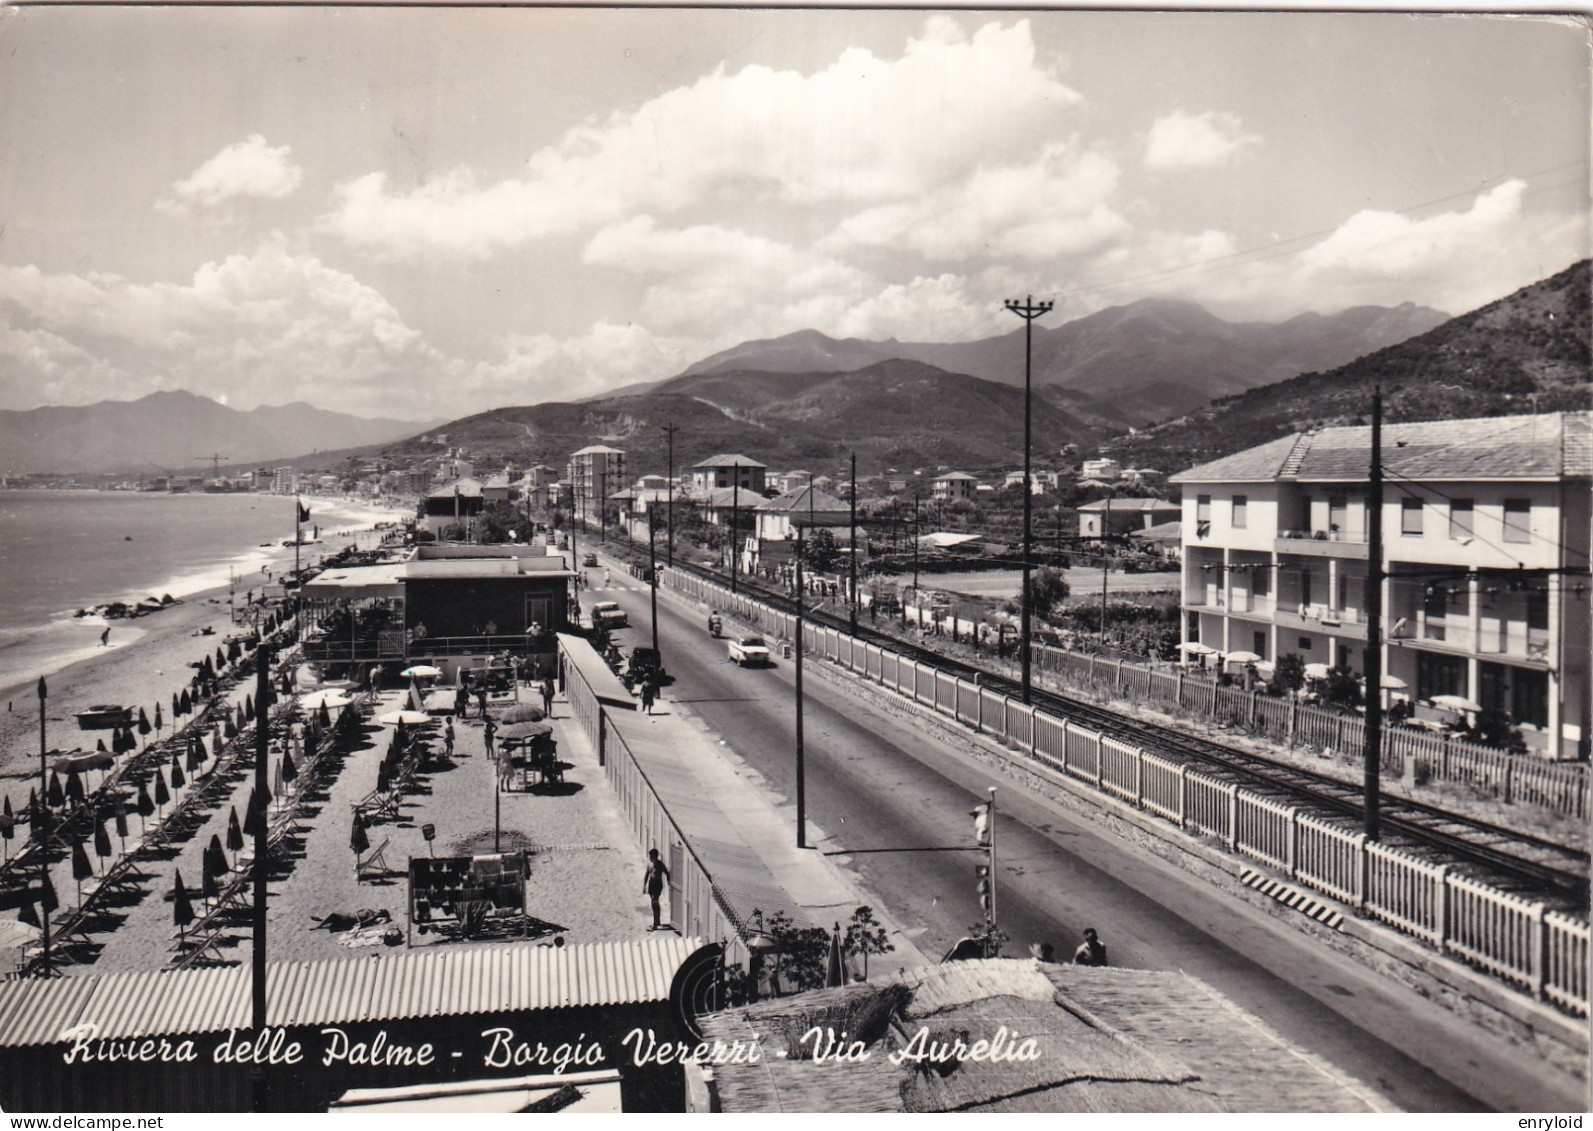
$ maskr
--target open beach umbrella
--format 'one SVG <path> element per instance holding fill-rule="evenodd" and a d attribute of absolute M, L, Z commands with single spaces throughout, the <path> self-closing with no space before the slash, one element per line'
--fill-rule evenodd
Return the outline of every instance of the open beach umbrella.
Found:
<path fill-rule="evenodd" d="M 356 857 L 356 863 L 361 855 L 368 851 L 370 844 L 362 817 L 356 812 L 352 825 L 350 845 Z"/>
<path fill-rule="evenodd" d="M 390 712 L 377 717 L 377 721 L 385 725 L 400 725 L 415 726 L 422 725 L 430 721 L 430 716 L 426 713 L 406 709 Z"/>
<path fill-rule="evenodd" d="M 81 842 L 74 842 L 71 853 L 73 874 L 77 887 L 78 902 L 82 901 L 81 885 L 83 880 L 95 876 L 95 871 Z"/>
<path fill-rule="evenodd" d="M 195 917 L 190 899 L 181 878 L 180 871 L 176 871 L 173 892 L 173 922 L 185 937 L 186 926 L 192 923 Z"/>
<path fill-rule="evenodd" d="M 1236 651 L 1227 654 L 1225 658 L 1229 662 L 1240 663 L 1242 664 L 1258 662 L 1263 658 L 1256 653 L 1248 651 Z"/>
<path fill-rule="evenodd" d="M 1328 665 L 1324 663 L 1310 663 L 1305 665 L 1304 670 L 1304 674 L 1307 679 L 1326 679 L 1328 676 Z"/>
<path fill-rule="evenodd" d="M 508 724 L 524 722 L 541 722 L 546 716 L 540 707 L 530 704 L 520 704 L 510 707 L 497 717 L 500 722 Z"/>
<path fill-rule="evenodd" d="M 230 810 L 228 823 L 226 848 L 233 853 L 236 862 L 236 854 L 241 851 L 244 846 L 245 841 L 236 810 L 236 806 L 232 806 Z"/>
<path fill-rule="evenodd" d="M 544 722 L 522 722 L 506 725 L 497 732 L 497 737 L 502 740 L 521 741 L 550 735 L 554 732 L 551 724 Z"/>
<path fill-rule="evenodd" d="M 432 665 L 414 665 L 402 671 L 400 675 L 404 678 L 438 678 L 443 674 L 441 670 Z"/>
<path fill-rule="evenodd" d="M 1407 682 L 1399 677 L 1385 673 L 1380 678 L 1380 687 L 1385 690 L 1405 690 L 1408 686 Z"/>
<path fill-rule="evenodd" d="M 1191 641 L 1180 644 L 1180 650 L 1188 654 L 1200 656 L 1214 654 L 1217 650 L 1201 642 L 1195 642 Z"/>
<path fill-rule="evenodd" d="M 101 818 L 96 820 L 94 835 L 94 845 L 95 853 L 102 861 L 113 854 L 109 836 L 104 820 Z"/>
<path fill-rule="evenodd" d="M 38 923 L 28 923 L 20 916 L 14 920 L 0 920 L 0 956 L 0 960 L 8 964 L 20 963 L 26 952 L 26 948 L 34 944 L 42 933 Z M 37 917 L 30 904 L 26 904 L 23 911 Z"/>
<path fill-rule="evenodd" d="M 52 771 L 49 778 L 45 798 L 46 804 L 52 809 L 61 808 L 65 802 L 65 797 L 59 776 L 56 772 Z"/>

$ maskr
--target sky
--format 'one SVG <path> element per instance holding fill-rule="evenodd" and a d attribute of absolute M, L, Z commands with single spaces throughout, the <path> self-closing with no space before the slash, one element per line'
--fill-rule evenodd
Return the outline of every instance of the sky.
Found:
<path fill-rule="evenodd" d="M 1582 21 L 1547 15 L 1091 11 L 52 6 L 0 8 L 0 410 L 134 398 L 184 388 L 242 409 L 298 401 L 364 416 L 446 420 L 500 406 L 575 399 L 665 376 L 740 342 L 812 328 L 838 338 L 964 341 L 1020 330 L 1004 299 L 1054 301 L 1043 327 L 1153 295 L 1192 300 L 1233 321 L 1410 302 L 1462 314 L 1589 256 L 1589 35 Z"/>

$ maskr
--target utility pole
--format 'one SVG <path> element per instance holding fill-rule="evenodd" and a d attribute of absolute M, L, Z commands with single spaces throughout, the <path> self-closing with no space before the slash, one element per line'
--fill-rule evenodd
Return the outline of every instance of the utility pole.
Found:
<path fill-rule="evenodd" d="M 733 500 L 730 545 L 730 565 L 731 587 L 732 594 L 738 592 L 737 550 L 739 519 L 739 462 L 733 465 Z"/>
<path fill-rule="evenodd" d="M 252 999 L 252 1029 L 258 1037 L 264 1034 L 267 1018 L 267 862 L 270 794 L 268 770 L 271 692 L 269 676 L 271 649 L 262 642 L 256 652 L 257 673 L 255 695 L 255 795 L 260 806 L 256 819 L 254 835 L 251 977 Z M 252 1110 L 259 1112 L 267 1109 L 267 1087 L 264 1064 L 256 1063 L 252 1075 Z"/>
<path fill-rule="evenodd" d="M 649 505 L 648 512 L 649 580 L 651 607 L 652 648 L 659 661 L 660 670 L 662 669 L 661 656 L 659 652 L 657 609 L 658 581 L 657 573 L 658 567 L 656 553 L 654 511 Z"/>
<path fill-rule="evenodd" d="M 1032 484 L 1031 462 L 1032 442 L 1032 328 L 1034 320 L 1053 309 L 1053 302 L 1034 303 L 1030 295 L 1022 304 L 1016 300 L 1006 300 L 1005 308 L 1025 321 L 1025 332 L 1023 530 L 1022 534 L 1023 552 L 1022 587 L 1020 596 L 1021 616 L 1021 698 L 1026 705 L 1031 702 L 1031 657 L 1030 653 L 1031 613 L 1030 581 L 1032 566 Z"/>
<path fill-rule="evenodd" d="M 1379 384 L 1373 389 L 1368 504 L 1368 569 L 1365 594 L 1367 617 L 1367 646 L 1364 666 L 1367 690 L 1365 710 L 1364 754 L 1364 833 L 1370 841 L 1380 838 L 1380 771 L 1382 720 L 1382 674 L 1383 484 L 1381 457 L 1382 397 Z"/>
<path fill-rule="evenodd" d="M 1102 580 L 1099 649 L 1104 654 L 1106 643 L 1106 628 L 1108 589 L 1109 557 L 1107 537 L 1109 531 L 1112 494 L 1109 490 L 1106 496 L 1102 522 Z"/>
<path fill-rule="evenodd" d="M 40 911 L 42 930 L 41 973 L 47 979 L 52 973 L 50 953 L 50 911 L 48 894 L 50 887 L 48 868 L 49 808 L 47 783 L 46 718 L 47 685 L 45 679 L 41 674 L 37 687 L 39 716 L 40 782 L 35 811 L 32 816 L 38 847 L 40 879 Z"/>
<path fill-rule="evenodd" d="M 857 634 L 857 612 L 859 601 L 857 573 L 857 560 L 858 550 L 856 517 L 857 481 L 857 465 L 855 451 L 852 451 L 850 462 L 850 468 L 852 488 L 850 494 L 849 588 L 849 631 L 851 636 L 855 638 Z"/>
<path fill-rule="evenodd" d="M 921 539 L 921 518 L 919 506 L 920 501 L 919 496 L 915 491 L 914 498 L 914 529 L 913 552 L 913 598 L 916 610 L 915 623 L 921 630 L 921 617 L 922 609 L 919 593 L 919 547 Z M 903 622 L 905 627 L 906 621 L 904 603 Z"/>
<path fill-rule="evenodd" d="M 795 569 L 796 591 L 795 673 L 796 703 L 795 725 L 796 747 L 796 804 L 797 848 L 805 848 L 805 767 L 803 670 L 804 662 L 803 583 L 803 558 L 804 548 L 803 529 L 798 525 Z"/>
<path fill-rule="evenodd" d="M 673 438 L 679 426 L 668 422 L 663 428 L 667 438 L 667 479 L 668 501 L 667 520 L 668 524 L 667 537 L 667 554 L 669 567 L 674 568 L 674 471 Z"/>

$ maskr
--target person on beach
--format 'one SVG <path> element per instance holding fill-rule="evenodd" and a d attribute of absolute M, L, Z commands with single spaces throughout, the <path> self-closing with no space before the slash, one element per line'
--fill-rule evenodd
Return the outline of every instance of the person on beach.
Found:
<path fill-rule="evenodd" d="M 1074 953 L 1073 965 L 1103 967 L 1108 966 L 1106 947 L 1099 941 L 1097 933 L 1093 928 L 1088 928 L 1083 931 L 1084 941 Z"/>
<path fill-rule="evenodd" d="M 543 677 L 541 684 L 541 693 L 545 718 L 551 718 L 554 696 L 554 689 L 551 677 Z"/>
<path fill-rule="evenodd" d="M 108 625 L 102 633 L 100 639 L 100 646 L 108 646 L 108 639 L 111 629 Z"/>
<path fill-rule="evenodd" d="M 455 741 L 455 734 L 452 717 L 446 720 L 444 736 L 445 752 L 445 757 L 451 759 L 454 753 Z"/>
<path fill-rule="evenodd" d="M 462 719 L 467 718 L 470 698 L 468 688 L 462 685 L 456 690 L 455 701 L 455 712 Z"/>
<path fill-rule="evenodd" d="M 669 872 L 656 848 L 650 849 L 644 877 L 644 892 L 650 900 L 653 922 L 648 931 L 662 930 L 660 898 L 670 877 Z"/>
<path fill-rule="evenodd" d="M 477 689 L 477 700 L 481 716 L 487 718 L 488 698 L 488 690 L 484 682 L 483 685 Z"/>
<path fill-rule="evenodd" d="M 485 750 L 488 756 L 494 756 L 494 741 L 497 727 L 494 720 L 483 711 L 485 717 L 484 732 L 483 730 Z"/>

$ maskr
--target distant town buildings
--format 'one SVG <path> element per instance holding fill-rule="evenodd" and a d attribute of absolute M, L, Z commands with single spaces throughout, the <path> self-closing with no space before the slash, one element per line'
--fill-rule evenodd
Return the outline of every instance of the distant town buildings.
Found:
<path fill-rule="evenodd" d="M 623 487 L 627 481 L 625 451 L 599 444 L 585 447 L 572 454 L 569 466 L 569 479 L 576 507 L 586 525 L 597 526 L 602 525 L 606 501 L 611 494 Z"/>
<path fill-rule="evenodd" d="M 1110 497 L 1078 507 L 1079 537 L 1087 539 L 1098 539 L 1104 536 L 1121 537 L 1164 523 L 1178 521 L 1182 514 L 1180 504 L 1153 497 Z"/>
<path fill-rule="evenodd" d="M 761 496 L 766 489 L 767 466 L 743 454 L 718 454 L 693 466 L 691 470 L 691 483 L 695 494 L 718 488 L 738 488 Z"/>
<path fill-rule="evenodd" d="M 978 481 L 975 476 L 959 471 L 952 471 L 935 477 L 931 482 L 932 498 L 939 501 L 954 502 L 974 499 Z"/>

